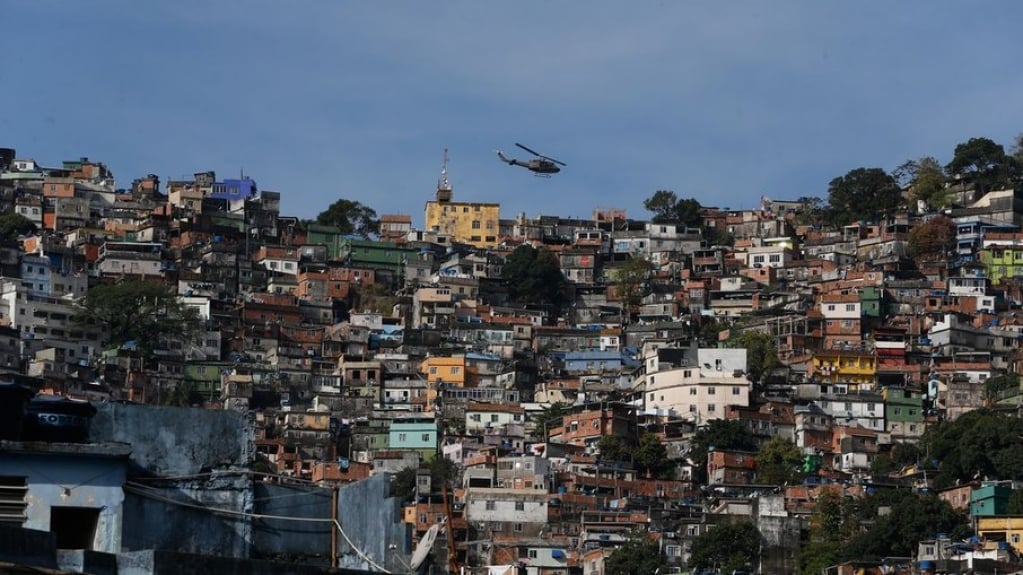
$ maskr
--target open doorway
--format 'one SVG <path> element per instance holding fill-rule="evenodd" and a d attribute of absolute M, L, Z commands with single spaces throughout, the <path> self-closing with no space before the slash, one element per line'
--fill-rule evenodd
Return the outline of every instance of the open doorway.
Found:
<path fill-rule="evenodd" d="M 51 507 L 50 524 L 50 532 L 56 536 L 57 549 L 92 549 L 98 522 L 99 509 L 95 508 L 73 507 Z"/>

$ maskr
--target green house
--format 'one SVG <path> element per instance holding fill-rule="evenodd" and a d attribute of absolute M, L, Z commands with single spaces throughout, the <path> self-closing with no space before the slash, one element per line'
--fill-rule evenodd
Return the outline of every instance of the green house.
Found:
<path fill-rule="evenodd" d="M 972 490 L 971 496 L 970 513 L 972 517 L 986 517 L 1004 515 L 1008 513 L 1008 501 L 1012 491 L 1010 487 L 1002 485 L 992 485 L 988 484 Z"/>

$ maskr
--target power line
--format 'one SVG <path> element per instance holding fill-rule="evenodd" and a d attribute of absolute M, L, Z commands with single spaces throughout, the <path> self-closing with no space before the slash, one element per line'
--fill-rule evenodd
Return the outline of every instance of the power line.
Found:
<path fill-rule="evenodd" d="M 183 507 L 230 516 L 269 520 L 290 521 L 310 523 L 329 523 L 334 525 L 353 551 L 375 569 L 387 575 L 392 573 L 377 563 L 357 546 L 352 541 L 345 532 L 339 522 L 332 518 L 319 518 L 297 517 L 253 513 L 214 507 L 181 501 L 151 492 L 156 488 L 129 482 L 124 485 L 125 490 L 144 497 Z"/>

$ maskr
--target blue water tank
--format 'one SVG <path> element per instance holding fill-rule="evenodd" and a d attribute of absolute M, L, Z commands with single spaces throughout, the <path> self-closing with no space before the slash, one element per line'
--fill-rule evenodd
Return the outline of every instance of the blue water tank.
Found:
<path fill-rule="evenodd" d="M 926 560 L 919 562 L 919 567 L 921 571 L 934 571 L 935 567 L 935 563 L 932 561 Z"/>

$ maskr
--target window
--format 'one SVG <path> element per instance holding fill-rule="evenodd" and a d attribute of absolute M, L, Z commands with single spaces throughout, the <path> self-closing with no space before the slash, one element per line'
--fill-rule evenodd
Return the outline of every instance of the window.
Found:
<path fill-rule="evenodd" d="M 478 220 L 473 220 L 471 224 L 472 228 L 472 229 L 476 230 L 477 229 L 481 229 L 481 222 Z"/>
<path fill-rule="evenodd" d="M 405 433 L 399 433 L 398 436 L 399 441 L 403 441 L 401 442 L 407 441 L 407 434 Z"/>
<path fill-rule="evenodd" d="M 712 413 L 716 411 L 715 406 L 715 404 L 708 404 L 707 409 L 708 412 Z"/>
<path fill-rule="evenodd" d="M 536 549 L 529 549 L 528 553 L 528 557 L 531 559 L 536 559 L 538 555 L 538 553 Z"/>
<path fill-rule="evenodd" d="M 431 438 L 429 433 L 423 433 L 421 436 L 421 440 L 424 442 L 429 442 Z"/>
<path fill-rule="evenodd" d="M 735 395 L 740 395 L 741 393 L 741 387 L 739 386 L 733 386 L 732 389 L 732 394 Z"/>
<path fill-rule="evenodd" d="M 855 311 L 855 304 L 846 304 L 845 309 L 847 312 L 851 312 Z"/>
<path fill-rule="evenodd" d="M 0 524 L 20 526 L 25 522 L 27 507 L 26 499 L 27 491 L 27 482 L 26 477 L 0 476 Z"/>
<path fill-rule="evenodd" d="M 689 392 L 690 395 L 697 395 L 697 388 L 695 387 L 690 387 Z"/>
<path fill-rule="evenodd" d="M 524 509 L 524 502 L 522 501 L 519 501 L 515 502 L 515 510 L 518 511 L 523 511 Z"/>
<path fill-rule="evenodd" d="M 523 524 L 521 523 L 515 523 L 513 529 L 516 532 L 522 532 L 523 528 Z"/>
<path fill-rule="evenodd" d="M 495 501 L 491 500 L 486 500 L 485 503 L 485 509 L 491 511 L 496 509 L 496 506 Z"/>
<path fill-rule="evenodd" d="M 708 395 L 715 395 L 716 393 L 716 388 L 712 386 L 710 386 L 707 391 Z"/>

